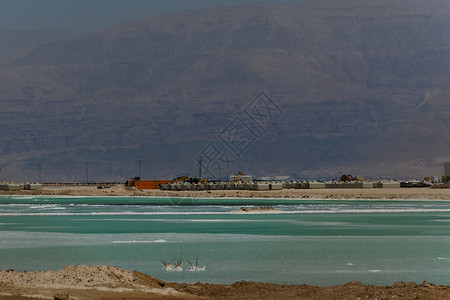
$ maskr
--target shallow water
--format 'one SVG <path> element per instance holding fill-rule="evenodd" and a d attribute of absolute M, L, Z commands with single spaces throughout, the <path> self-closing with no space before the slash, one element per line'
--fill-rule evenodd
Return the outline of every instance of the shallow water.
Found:
<path fill-rule="evenodd" d="M 421 282 L 425 280 L 438 284 L 450 285 L 450 201 L 360 201 L 340 200 L 208 199 L 111 197 L 63 197 L 33 196 L 25 197 L 1 196 L 0 201 L 0 268 L 20 270 L 56 270 L 72 264 L 109 265 L 130 270 L 137 270 L 168 281 L 226 283 L 245 280 L 290 284 L 310 284 L 322 286 L 341 284 L 357 279 L 367 284 L 389 285 L 399 280 Z M 280 210 L 282 214 L 236 214 L 231 212 L 244 205 L 251 206 L 270 205 Z M 161 260 L 175 261 L 184 257 L 183 272 L 164 272 Z M 189 272 L 186 258 L 193 262 L 198 258 L 199 267 L 207 266 L 205 271 Z"/>

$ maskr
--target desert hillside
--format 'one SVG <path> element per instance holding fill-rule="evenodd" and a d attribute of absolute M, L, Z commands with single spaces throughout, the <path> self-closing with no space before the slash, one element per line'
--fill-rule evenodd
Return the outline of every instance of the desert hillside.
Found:
<path fill-rule="evenodd" d="M 197 174 L 196 158 L 212 141 L 226 158 L 226 163 L 210 172 L 217 177 L 226 176 L 239 170 L 265 177 L 273 173 L 301 178 L 316 177 L 333 178 L 345 173 L 369 177 L 383 176 L 393 178 L 419 177 L 443 174 L 442 162 L 450 159 L 449 140 L 450 101 L 450 3 L 443 0 L 418 1 L 319 0 L 289 4 L 254 4 L 189 11 L 129 22 L 78 37 L 50 41 L 0 63 L 0 103 L 2 108 L 0 122 L 0 180 L 37 180 L 39 164 L 44 181 L 72 181 L 85 179 L 85 162 L 89 162 L 91 180 L 120 181 L 137 174 L 137 160 L 144 161 L 142 177 L 153 179 Z M 271 112 L 251 105 L 260 92 L 264 92 L 273 106 Z M 244 134 L 230 138 L 231 129 Z M 8 46 L 0 42 L 0 54 Z"/>

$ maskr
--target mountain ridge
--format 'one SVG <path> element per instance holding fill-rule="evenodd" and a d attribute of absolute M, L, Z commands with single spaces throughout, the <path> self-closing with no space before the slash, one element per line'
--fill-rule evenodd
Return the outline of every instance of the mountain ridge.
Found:
<path fill-rule="evenodd" d="M 37 162 L 46 165 L 52 176 L 81 181 L 82 175 L 69 174 L 67 169 L 82 174 L 82 160 L 101 166 L 95 177 L 121 180 L 132 175 L 137 160 L 147 160 L 146 165 L 152 168 L 147 177 L 169 177 L 181 172 L 194 173 L 196 169 L 195 157 L 212 141 L 222 142 L 223 153 L 228 149 L 218 137 L 237 116 L 246 122 L 259 136 L 226 172 L 231 173 L 240 168 L 264 176 L 276 161 L 280 172 L 307 178 L 308 169 L 315 177 L 336 176 L 347 168 L 366 176 L 427 176 L 429 172 L 440 174 L 442 161 L 450 158 L 445 140 L 450 138 L 448 131 L 450 106 L 449 102 L 450 38 L 450 5 L 444 1 L 434 0 L 425 4 L 418 1 L 344 1 L 337 3 L 325 0 L 288 4 L 255 4 L 181 12 L 145 20 L 132 21 L 68 40 L 50 42 L 38 47 L 31 53 L 0 69 L 0 101 L 3 107 L 1 177 L 35 177 Z M 270 119 L 270 126 L 259 128 L 246 118 L 245 109 L 262 90 L 282 109 L 283 117 Z M 28 133 L 18 141 L 17 133 Z M 105 168 L 116 161 L 116 167 Z M 431 160 L 425 168 L 422 162 Z"/>

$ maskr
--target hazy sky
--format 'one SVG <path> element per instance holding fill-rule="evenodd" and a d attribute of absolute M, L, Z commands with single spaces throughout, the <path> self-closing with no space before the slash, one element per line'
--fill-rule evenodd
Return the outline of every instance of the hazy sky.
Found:
<path fill-rule="evenodd" d="M 167 13 L 183 10 L 204 8 L 208 7 L 236 5 L 253 2 L 261 2 L 261 0 L 0 0 L 0 29 L 17 30 L 50 29 L 55 29 L 82 32 L 90 31 L 106 27 L 130 20 L 140 18 L 146 18 Z M 268 0 L 264 2 L 283 3 L 299 1 L 302 0 Z"/>

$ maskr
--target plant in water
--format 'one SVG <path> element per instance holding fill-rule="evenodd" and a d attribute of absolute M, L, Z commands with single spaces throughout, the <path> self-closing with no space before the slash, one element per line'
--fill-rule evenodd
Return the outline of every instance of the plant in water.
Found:
<path fill-rule="evenodd" d="M 208 264 L 202 267 L 199 266 L 198 259 L 199 258 L 197 254 L 197 256 L 195 260 L 195 264 L 193 263 L 186 257 L 186 259 L 188 262 L 190 266 L 189 271 L 205 271 L 207 266 L 210 264 Z"/>
<path fill-rule="evenodd" d="M 178 259 L 173 263 L 174 262 L 170 262 L 163 260 L 161 260 L 161 261 L 163 265 L 163 270 L 166 271 L 183 271 L 182 264 L 182 257 Z"/>

